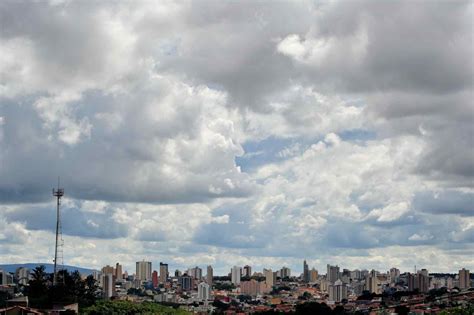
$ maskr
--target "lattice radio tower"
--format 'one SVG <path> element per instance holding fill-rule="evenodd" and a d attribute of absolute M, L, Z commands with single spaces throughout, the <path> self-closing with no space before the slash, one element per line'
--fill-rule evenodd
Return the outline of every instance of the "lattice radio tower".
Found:
<path fill-rule="evenodd" d="M 62 255 L 62 249 L 63 243 L 61 227 L 60 210 L 61 199 L 64 195 L 64 189 L 60 187 L 60 182 L 58 177 L 58 188 L 53 190 L 53 196 L 57 198 L 57 211 L 56 230 L 55 247 L 54 268 L 53 285 L 56 285 L 58 280 L 58 254 Z"/>

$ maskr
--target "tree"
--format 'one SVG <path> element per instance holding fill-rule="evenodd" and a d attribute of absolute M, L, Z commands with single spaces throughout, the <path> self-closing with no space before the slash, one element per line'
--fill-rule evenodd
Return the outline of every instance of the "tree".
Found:
<path fill-rule="evenodd" d="M 252 300 L 252 297 L 249 295 L 242 294 L 238 295 L 237 299 L 242 302 L 248 302 Z"/>
<path fill-rule="evenodd" d="M 394 311 L 399 315 L 407 315 L 409 312 L 411 310 L 407 307 L 403 305 L 399 305 L 397 306 L 396 306 Z"/>
<path fill-rule="evenodd" d="M 48 275 L 45 271 L 45 266 L 41 265 L 36 267 L 31 274 L 32 278 L 29 282 L 29 286 L 27 291 L 28 299 L 29 297 L 29 302 L 32 307 L 39 308 L 46 308 L 50 306 L 50 302 L 48 288 L 47 283 Z"/>
<path fill-rule="evenodd" d="M 310 302 L 305 302 L 307 303 L 298 304 L 296 307 L 296 314 L 301 315 L 312 315 L 316 314 L 321 315 L 332 315 L 332 311 L 331 308 L 324 303 Z"/>
<path fill-rule="evenodd" d="M 70 273 L 66 270 L 59 270 L 56 285 L 52 286 L 52 275 L 45 272 L 45 266 L 37 266 L 32 273 L 32 280 L 30 280 L 28 289 L 26 293 L 29 298 L 31 307 L 43 309 L 50 308 L 55 304 L 65 304 L 78 303 L 80 307 L 86 307 L 94 304 L 96 300 L 98 288 L 95 280 L 92 276 L 88 276 L 85 280 L 82 279 L 80 273 L 77 271 Z"/>
<path fill-rule="evenodd" d="M 345 310 L 343 306 L 340 305 L 336 306 L 333 310 L 333 314 L 339 315 L 343 315 L 345 314 Z"/>
<path fill-rule="evenodd" d="M 135 303 L 128 301 L 100 301 L 94 305 L 84 309 L 80 312 L 85 315 L 106 314 L 122 314 L 126 315 L 145 314 L 151 314 L 174 315 L 181 315 L 188 314 L 186 311 L 178 309 L 174 309 L 170 307 L 163 306 L 155 303 L 147 302 L 139 303 Z"/>
<path fill-rule="evenodd" d="M 96 300 L 97 296 L 98 287 L 97 282 L 92 275 L 89 275 L 85 280 L 85 287 L 83 299 L 82 304 L 85 306 L 89 306 L 94 304 Z"/>

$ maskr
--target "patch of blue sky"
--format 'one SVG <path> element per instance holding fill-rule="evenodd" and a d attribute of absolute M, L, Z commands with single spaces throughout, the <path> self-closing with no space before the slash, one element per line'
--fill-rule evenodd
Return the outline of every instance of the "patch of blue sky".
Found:
<path fill-rule="evenodd" d="M 263 165 L 280 161 L 284 159 L 278 153 L 288 147 L 290 147 L 298 143 L 298 139 L 292 138 L 283 138 L 269 137 L 260 141 L 249 141 L 243 144 L 243 147 L 245 152 L 244 156 L 236 157 L 236 164 L 241 167 L 242 171 L 249 172 Z"/>
<path fill-rule="evenodd" d="M 353 142 L 351 141 L 361 142 L 368 141 L 376 139 L 377 133 L 374 131 L 363 129 L 353 129 L 351 130 L 345 130 L 343 131 L 338 134 L 340 138 L 344 141 L 346 141 Z"/>
<path fill-rule="evenodd" d="M 236 158 L 236 164 L 240 167 L 243 172 L 250 172 L 261 166 L 272 163 L 277 163 L 292 157 L 292 156 L 300 154 L 313 144 L 324 139 L 323 137 L 307 138 L 308 137 L 288 138 L 269 137 L 260 141 L 249 141 L 243 144 L 245 155 Z M 376 139 L 376 133 L 373 131 L 362 129 L 344 130 L 338 134 L 343 141 L 358 142 L 363 142 Z"/>
<path fill-rule="evenodd" d="M 260 141 L 249 141 L 243 144 L 245 154 L 240 157 L 236 157 L 236 164 L 241 167 L 242 171 L 246 172 L 250 172 L 261 166 L 272 163 L 277 163 L 288 159 L 303 152 L 313 144 L 323 139 L 322 137 L 310 138 L 305 137 L 285 138 L 269 137 Z"/>

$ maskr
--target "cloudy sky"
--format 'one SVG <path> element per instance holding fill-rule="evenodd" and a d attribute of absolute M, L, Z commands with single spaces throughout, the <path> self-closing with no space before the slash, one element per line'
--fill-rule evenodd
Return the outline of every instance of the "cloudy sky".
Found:
<path fill-rule="evenodd" d="M 119 261 L 133 273 L 135 260 L 167 261 L 172 269 L 212 264 L 218 273 L 226 273 L 232 265 L 252 264 L 255 268 L 288 266 L 300 273 L 304 259 L 321 271 L 328 262 L 345 268 L 412 269 L 415 264 L 433 271 L 456 271 L 463 266 L 474 270 L 474 195 L 473 4 L 469 1 L 300 1 L 296 2 L 212 1 L 153 2 L 121 1 L 0 1 L 0 263 L 52 262 L 54 250 L 55 204 L 51 192 L 59 175 L 66 194 L 62 209 L 65 264 L 96 268 Z"/>

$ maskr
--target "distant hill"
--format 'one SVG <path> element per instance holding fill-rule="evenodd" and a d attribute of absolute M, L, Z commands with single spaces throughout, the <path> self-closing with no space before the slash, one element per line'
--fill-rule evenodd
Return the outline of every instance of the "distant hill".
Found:
<path fill-rule="evenodd" d="M 53 273 L 54 267 L 54 265 L 49 263 L 26 263 L 22 264 L 0 264 L 0 269 L 2 269 L 8 272 L 10 272 L 14 273 L 18 267 L 25 267 L 31 270 L 35 268 L 40 265 L 44 265 L 46 268 L 46 272 L 49 273 Z M 94 269 L 81 268 L 81 267 L 65 265 L 63 267 L 70 272 L 76 271 L 77 270 L 83 275 L 89 275 L 93 273 Z"/>

